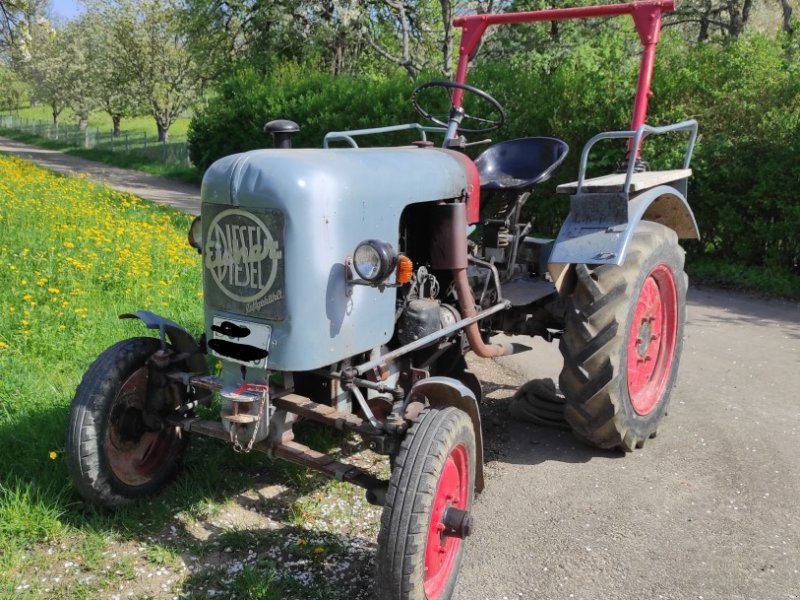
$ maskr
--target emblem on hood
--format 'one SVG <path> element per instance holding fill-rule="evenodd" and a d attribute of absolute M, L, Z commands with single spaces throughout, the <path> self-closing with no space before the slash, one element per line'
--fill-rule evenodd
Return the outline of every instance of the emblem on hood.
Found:
<path fill-rule="evenodd" d="M 282 253 L 280 245 L 280 232 L 271 232 L 266 223 L 255 214 L 239 209 L 227 209 L 217 214 L 210 223 L 204 246 L 204 265 L 219 288 L 226 296 L 238 302 L 262 304 L 265 296 L 272 290 L 278 276 Z M 281 292 L 270 296 L 278 301 L 282 296 Z"/>

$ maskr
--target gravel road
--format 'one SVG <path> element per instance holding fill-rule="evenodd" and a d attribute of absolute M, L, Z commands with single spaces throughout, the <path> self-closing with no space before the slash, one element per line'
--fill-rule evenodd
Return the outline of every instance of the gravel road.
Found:
<path fill-rule="evenodd" d="M 800 304 L 758 299 L 726 292 L 692 289 L 679 382 L 658 436 L 637 453 L 626 455 L 587 448 L 572 438 L 571 434 L 510 421 L 504 410 L 516 386 L 530 378 L 557 377 L 561 362 L 557 347 L 536 339 L 534 352 L 503 360 L 503 372 L 487 361 L 472 364 L 491 392 L 486 427 L 490 438 L 487 487 L 475 507 L 476 532 L 469 540 L 455 600 L 536 598 L 547 599 L 660 599 L 778 600 L 800 598 Z"/>

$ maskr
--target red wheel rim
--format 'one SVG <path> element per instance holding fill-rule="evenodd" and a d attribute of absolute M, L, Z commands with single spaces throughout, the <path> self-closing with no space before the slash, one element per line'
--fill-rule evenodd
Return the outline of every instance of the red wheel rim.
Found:
<path fill-rule="evenodd" d="M 653 411 L 663 396 L 672 367 L 677 339 L 678 307 L 676 286 L 672 272 L 668 266 L 660 264 L 651 271 L 645 280 L 636 303 L 627 346 L 627 384 L 630 401 L 635 413 L 644 416 Z"/>
<path fill-rule="evenodd" d="M 445 510 L 451 506 L 466 511 L 469 494 L 469 462 L 467 450 L 462 443 L 452 449 L 444 465 L 434 498 L 425 552 L 424 574 L 424 590 L 428 600 L 437 600 L 445 590 L 450 579 L 461 547 L 462 539 L 445 535 L 442 520 Z"/>

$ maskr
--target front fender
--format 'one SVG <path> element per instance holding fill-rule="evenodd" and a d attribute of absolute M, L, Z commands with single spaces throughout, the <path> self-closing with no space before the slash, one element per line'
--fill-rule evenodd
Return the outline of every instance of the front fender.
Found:
<path fill-rule="evenodd" d="M 548 260 L 548 266 L 552 274 L 561 272 L 566 264 L 609 264 L 620 265 L 624 262 L 628 247 L 637 225 L 642 219 L 660 223 L 675 230 L 680 239 L 699 239 L 699 231 L 695 218 L 683 193 L 674 187 L 665 185 L 646 190 L 628 199 L 624 194 L 584 194 L 572 196 L 571 211 L 560 231 Z"/>
<path fill-rule="evenodd" d="M 406 403 L 414 400 L 420 396 L 424 396 L 430 406 L 435 407 L 453 406 L 467 413 L 473 424 L 476 445 L 475 486 L 476 491 L 480 493 L 484 487 L 482 430 L 477 398 L 474 393 L 461 382 L 449 377 L 436 376 L 419 380 L 412 387 L 408 394 Z"/>
<path fill-rule="evenodd" d="M 140 319 L 148 329 L 158 329 L 163 345 L 167 337 L 173 347 L 180 353 L 185 353 L 190 356 L 186 360 L 186 364 L 192 372 L 207 374 L 208 369 L 203 351 L 190 333 L 181 326 L 166 318 L 145 310 L 120 315 L 119 319 Z"/>

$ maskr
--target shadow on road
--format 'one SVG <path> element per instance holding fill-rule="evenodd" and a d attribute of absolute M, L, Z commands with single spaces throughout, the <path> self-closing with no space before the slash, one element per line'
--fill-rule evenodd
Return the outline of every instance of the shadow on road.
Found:
<path fill-rule="evenodd" d="M 620 458 L 624 456 L 624 452 L 602 450 L 586 445 L 575 437 L 570 431 L 547 427 L 513 418 L 509 411 L 509 406 L 518 386 L 498 382 L 482 381 L 484 396 L 481 408 L 484 440 L 484 464 L 496 463 L 534 465 L 550 461 L 570 463 L 585 463 L 597 457 L 610 458 Z"/>

